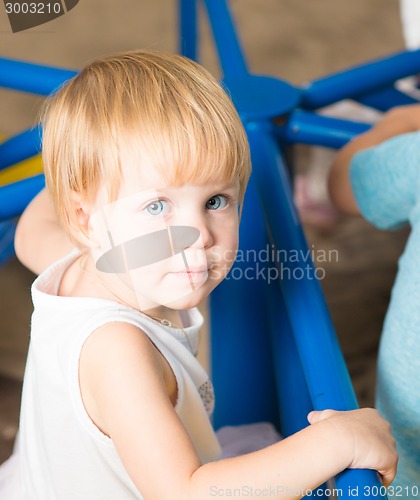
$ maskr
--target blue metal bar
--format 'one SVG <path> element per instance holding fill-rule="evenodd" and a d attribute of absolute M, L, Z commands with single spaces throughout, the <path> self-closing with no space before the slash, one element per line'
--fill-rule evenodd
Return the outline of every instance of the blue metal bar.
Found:
<path fill-rule="evenodd" d="M 278 426 L 279 422 L 274 370 L 265 300 L 265 282 L 254 274 L 255 262 L 252 256 L 266 247 L 266 233 L 259 200 L 252 178 L 247 191 L 242 214 L 240 233 L 240 245 L 237 261 L 227 278 L 213 291 L 210 297 L 211 353 L 211 376 L 215 390 L 216 400 L 213 424 L 216 429 L 224 425 L 235 425 L 254 422 L 269 421 Z"/>
<path fill-rule="evenodd" d="M 303 259 L 299 261 L 290 259 L 286 266 L 291 272 L 285 270 L 280 282 L 291 325 L 296 334 L 296 340 L 315 409 L 335 408 L 344 410 L 356 408 L 357 404 L 347 371 L 334 331 L 325 301 L 315 273 L 301 225 L 295 208 L 289 180 L 282 157 L 274 140 L 269 134 L 265 125 L 254 122 L 246 125 L 251 148 L 254 176 L 268 226 L 276 248 L 284 251 L 286 256 L 297 255 Z M 321 369 L 318 362 L 322 359 L 334 360 L 331 364 Z M 304 279 L 300 278 L 303 264 L 305 268 Z M 318 324 L 314 325 L 314 318 L 317 318 Z"/>
<path fill-rule="evenodd" d="M 272 353 L 274 357 L 274 365 L 282 435 L 286 437 L 308 426 L 307 415 L 313 408 L 310 396 L 296 346 L 293 332 L 291 328 L 284 301 L 278 281 L 268 283 L 266 289 L 266 297 L 270 322 L 272 346 Z M 326 498 L 325 491 L 325 484 L 316 490 L 313 495 L 318 499 Z"/>
<path fill-rule="evenodd" d="M 400 91 L 393 87 L 389 87 L 378 91 L 372 94 L 364 95 L 357 98 L 357 101 L 362 104 L 376 109 L 380 111 L 387 111 L 393 107 L 414 104 L 418 103 L 418 101 L 412 97 Z"/>
<path fill-rule="evenodd" d="M 20 61 L 13 60 L 4 58 L 0 58 L 0 87 L 47 96 L 63 84 L 63 83 L 76 75 L 77 71 L 52 67 Z"/>
<path fill-rule="evenodd" d="M 179 51 L 182 55 L 196 61 L 198 57 L 197 48 L 197 0 L 179 0 L 179 20 L 178 18 L 179 26 Z"/>
<path fill-rule="evenodd" d="M 0 266 L 5 264 L 14 254 L 14 238 L 16 227 L 16 221 L 10 220 L 11 221 L 0 222 Z"/>
<path fill-rule="evenodd" d="M 238 77 L 233 76 L 224 78 L 223 83 L 228 90 L 239 114 L 244 121 L 248 121 L 275 118 L 289 113 L 299 104 L 300 94 L 297 89 L 283 81 L 276 78 L 259 75 L 242 75 Z"/>
<path fill-rule="evenodd" d="M 27 159 L 40 153 L 41 149 L 42 131 L 41 126 L 36 126 L 8 139 L 0 144 L 0 171 L 10 166 Z"/>
<path fill-rule="evenodd" d="M 319 410 L 330 408 L 340 410 L 351 410 L 358 406 L 344 360 L 334 332 L 332 324 L 312 261 L 309 257 L 308 249 L 293 201 L 289 179 L 279 150 L 274 140 L 269 134 L 270 129 L 267 125 L 254 122 L 246 125 L 251 148 L 253 165 L 253 173 L 269 229 L 276 248 L 281 249 L 288 255 L 301 255 L 302 259 L 298 262 L 294 259 L 287 263 L 290 272 L 281 276 L 280 283 L 291 326 L 294 332 L 297 348 L 314 409 Z M 341 484 L 346 485 L 349 478 L 355 478 L 356 484 L 362 485 L 381 486 L 374 471 L 364 471 L 361 477 L 358 470 L 351 470 L 340 477 Z M 344 486 L 342 498 L 352 498 Z"/>
<path fill-rule="evenodd" d="M 314 109 L 328 105 L 347 98 L 357 98 L 357 97 L 391 85 L 397 80 L 420 72 L 420 50 L 402 52 L 397 54 L 352 68 L 309 83 L 306 88 L 302 88 L 302 98 L 301 105 L 308 109 Z"/>
<path fill-rule="evenodd" d="M 225 76 L 235 78 L 249 74 L 245 57 L 239 41 L 229 8 L 226 0 L 203 0 L 205 4 L 216 45 L 220 63 Z"/>
<path fill-rule="evenodd" d="M 383 494 L 384 487 L 380 481 L 376 472 L 372 470 L 352 469 L 346 469 L 334 478 L 334 485 L 337 490 L 342 491 L 341 499 L 355 500 L 355 498 L 372 500 L 387 499 L 387 495 Z"/>
<path fill-rule="evenodd" d="M 0 187 L 0 221 L 8 220 L 20 215 L 32 199 L 44 188 L 45 184 L 44 174 L 41 174 L 7 185 Z"/>
<path fill-rule="evenodd" d="M 282 435 L 286 437 L 300 430 L 308 425 L 307 416 L 313 409 L 312 403 L 299 357 L 294 336 L 287 313 L 282 293 L 277 280 L 266 285 L 266 300 L 268 317 L 270 322 L 270 327 L 272 347 L 272 354 L 274 358 L 274 365 Z"/>
<path fill-rule="evenodd" d="M 355 136 L 368 130 L 370 125 L 363 123 L 356 122 L 324 116 L 311 112 L 299 109 L 295 109 L 290 115 L 285 125 L 276 127 L 275 132 L 276 136 L 282 141 L 324 146 L 334 148 L 340 148 Z"/>

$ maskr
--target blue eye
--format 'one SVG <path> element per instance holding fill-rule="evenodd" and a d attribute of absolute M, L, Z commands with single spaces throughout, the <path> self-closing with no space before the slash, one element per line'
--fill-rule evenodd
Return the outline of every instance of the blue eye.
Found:
<path fill-rule="evenodd" d="M 146 211 L 151 215 L 161 215 L 167 212 L 169 207 L 168 206 L 168 202 L 167 202 L 163 200 L 157 200 L 153 202 L 146 206 Z"/>
<path fill-rule="evenodd" d="M 209 199 L 206 204 L 206 208 L 210 210 L 217 210 L 225 208 L 227 206 L 228 202 L 225 196 L 220 195 L 216 195 Z"/>

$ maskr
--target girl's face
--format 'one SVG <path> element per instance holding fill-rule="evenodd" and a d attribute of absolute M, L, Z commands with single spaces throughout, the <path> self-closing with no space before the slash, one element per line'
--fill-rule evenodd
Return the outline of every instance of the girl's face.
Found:
<path fill-rule="evenodd" d="M 195 185 L 187 184 L 180 186 L 168 185 L 163 176 L 149 165 L 142 165 L 142 169 L 126 163 L 124 170 L 124 177 L 118 199 L 112 203 L 105 202 L 104 190 L 101 192 L 89 219 L 90 238 L 93 242 L 92 255 L 98 272 L 115 294 L 131 306 L 143 311 L 163 307 L 179 310 L 194 307 L 203 301 L 208 295 L 225 277 L 232 265 L 237 251 L 239 218 L 238 211 L 239 181 L 229 184 Z"/>

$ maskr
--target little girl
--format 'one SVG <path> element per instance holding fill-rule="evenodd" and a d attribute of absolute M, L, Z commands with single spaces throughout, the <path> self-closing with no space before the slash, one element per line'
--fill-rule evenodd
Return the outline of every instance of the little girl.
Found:
<path fill-rule="evenodd" d="M 1 499 L 49 500 L 207 499 L 245 486 L 257 496 L 265 490 L 268 497 L 297 498 L 347 467 L 378 469 L 386 486 L 395 476 L 397 457 L 388 424 L 373 410 L 311 412 L 309 427 L 266 448 L 237 457 L 222 459 L 220 445 L 209 420 L 213 407 L 212 383 L 196 359 L 198 331 L 203 320 L 196 308 L 227 275 L 238 245 L 239 213 L 251 167 L 245 132 L 233 105 L 214 78 L 194 62 L 182 57 L 147 51 L 133 51 L 100 60 L 88 66 L 49 99 L 44 118 L 43 154 L 47 189 L 33 201 L 21 219 L 16 235 L 16 251 L 22 262 L 39 275 L 32 287 L 34 307 L 30 345 L 24 381 L 19 434 L 13 455 L 3 467 L 0 482 Z"/>

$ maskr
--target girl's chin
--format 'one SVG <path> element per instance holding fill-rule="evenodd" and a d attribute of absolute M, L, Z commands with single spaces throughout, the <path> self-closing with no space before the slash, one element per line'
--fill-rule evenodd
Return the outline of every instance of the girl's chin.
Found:
<path fill-rule="evenodd" d="M 171 309 L 177 310 L 181 310 L 190 309 L 199 305 L 204 301 L 205 297 L 199 296 L 196 294 L 191 293 L 187 295 L 182 297 L 169 297 L 163 301 L 162 300 L 162 305 Z"/>
<path fill-rule="evenodd" d="M 163 282 L 156 286 L 151 285 L 147 288 L 142 282 L 142 287 L 132 292 L 137 296 L 135 300 L 140 310 L 150 309 L 162 306 L 165 306 L 175 310 L 189 309 L 197 306 L 204 302 L 204 301 L 216 286 L 220 282 L 209 278 L 207 272 L 193 273 L 195 274 L 172 273 L 166 275 Z"/>
<path fill-rule="evenodd" d="M 173 294 L 162 299 L 161 304 L 171 309 L 178 310 L 190 309 L 199 305 L 204 302 L 208 295 L 208 291 L 197 288 L 196 290 L 183 294 L 184 295 L 179 294 L 176 296 Z"/>

